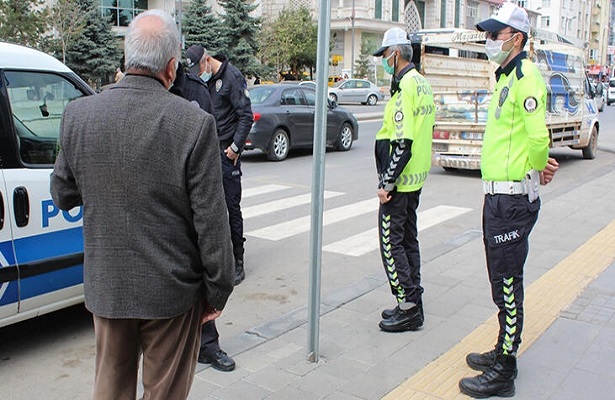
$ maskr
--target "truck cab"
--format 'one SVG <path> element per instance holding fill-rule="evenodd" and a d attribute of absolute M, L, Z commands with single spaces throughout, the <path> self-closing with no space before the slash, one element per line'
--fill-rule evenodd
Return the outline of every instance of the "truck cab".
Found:
<path fill-rule="evenodd" d="M 438 31 L 419 31 L 410 35 L 414 50 L 414 62 L 432 85 L 437 110 L 432 144 L 433 164 L 448 169 L 480 169 L 480 157 L 488 107 L 495 84 L 495 71 L 498 66 L 488 60 L 484 53 L 485 33 L 472 30 L 451 29 Z M 598 113 L 591 88 L 591 83 L 585 73 L 583 49 L 575 46 L 556 34 L 544 31 L 532 30 L 525 50 L 540 70 L 548 90 L 546 123 L 550 134 L 550 147 L 566 146 L 581 150 L 585 159 L 595 158 L 599 129 Z"/>
<path fill-rule="evenodd" d="M 75 304 L 83 301 L 83 265 L 82 208 L 76 208 L 68 212 L 60 210 L 52 201 L 50 193 L 50 177 L 58 149 L 58 139 L 64 110 L 69 102 L 80 97 L 94 94 L 93 90 L 63 63 L 48 55 L 26 47 L 0 42 L 0 327 Z"/>

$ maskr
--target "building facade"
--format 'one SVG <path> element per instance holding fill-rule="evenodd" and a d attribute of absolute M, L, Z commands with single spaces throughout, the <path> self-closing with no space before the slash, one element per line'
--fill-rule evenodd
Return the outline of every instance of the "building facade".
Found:
<path fill-rule="evenodd" d="M 352 74 L 355 62 L 361 55 L 361 47 L 372 48 L 378 47 L 385 31 L 393 26 L 412 31 L 419 29 L 458 28 L 474 29 L 476 23 L 490 16 L 505 0 L 331 0 L 331 36 L 333 50 L 331 56 L 332 74 Z M 615 0 L 512 0 L 527 10 L 532 26 L 557 33 L 577 45 L 585 47 L 587 64 L 601 66 L 612 65 L 614 61 L 613 51 L 615 43 L 612 27 Z M 181 15 L 189 6 L 191 0 L 99 0 L 101 15 L 109 16 L 118 34 L 122 35 L 132 18 L 140 12 L 153 8 L 162 9 L 178 17 L 178 22 L 181 27 Z M 276 18 L 284 7 L 307 7 L 316 20 L 319 14 L 320 0 L 254 0 L 257 5 L 255 16 L 261 17 L 264 25 Z M 207 0 L 215 13 L 222 9 L 216 0 Z M 376 67 L 380 60 L 370 60 Z"/>

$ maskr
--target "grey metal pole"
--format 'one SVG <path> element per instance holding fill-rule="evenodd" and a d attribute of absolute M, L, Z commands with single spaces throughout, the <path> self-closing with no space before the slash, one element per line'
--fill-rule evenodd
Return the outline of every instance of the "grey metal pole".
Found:
<path fill-rule="evenodd" d="M 318 362 L 319 356 L 319 326 L 322 246 L 322 231 L 324 200 L 325 143 L 327 123 L 326 119 L 328 103 L 328 95 L 327 91 L 328 83 L 330 20 L 331 0 L 320 0 L 318 31 L 316 77 L 316 94 L 313 151 L 312 193 L 310 244 L 309 297 L 308 310 L 308 361 Z"/>
<path fill-rule="evenodd" d="M 352 5 L 351 26 L 352 26 L 351 33 L 352 42 L 351 47 L 352 45 L 351 52 L 351 78 L 355 78 L 354 73 L 355 51 L 355 0 L 352 1 Z"/>

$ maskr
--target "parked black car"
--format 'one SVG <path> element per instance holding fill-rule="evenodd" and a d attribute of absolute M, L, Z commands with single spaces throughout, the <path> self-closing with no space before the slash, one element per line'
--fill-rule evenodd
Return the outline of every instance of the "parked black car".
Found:
<path fill-rule="evenodd" d="M 311 148 L 313 144 L 313 138 L 315 111 L 315 91 L 305 85 L 294 85 L 275 84 L 255 86 L 249 89 L 254 117 L 254 122 L 246 143 L 246 149 L 259 149 L 266 153 L 270 160 L 280 161 L 285 159 L 291 149 L 302 148 Z M 353 141 L 358 140 L 358 124 L 355 115 L 328 99 L 326 144 L 337 150 L 346 151 L 351 148 Z"/>

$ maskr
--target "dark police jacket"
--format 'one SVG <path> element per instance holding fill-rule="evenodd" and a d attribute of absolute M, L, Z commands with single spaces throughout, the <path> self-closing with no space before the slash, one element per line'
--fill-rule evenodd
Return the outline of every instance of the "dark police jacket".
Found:
<path fill-rule="evenodd" d="M 192 102 L 197 102 L 200 108 L 211 114 L 212 112 L 211 99 L 207 85 L 201 78 L 191 73 L 180 63 L 177 70 L 177 75 L 172 87 L 170 88 L 170 92 Z"/>
<path fill-rule="evenodd" d="M 216 55 L 215 58 L 223 63 L 220 68 L 212 77 L 208 83 L 213 109 L 213 114 L 216 120 L 221 149 L 224 149 L 234 143 L 239 153 L 244 149 L 246 139 L 251 128 L 253 120 L 253 115 L 247 85 L 243 75 L 237 68 L 230 64 L 224 55 Z"/>

